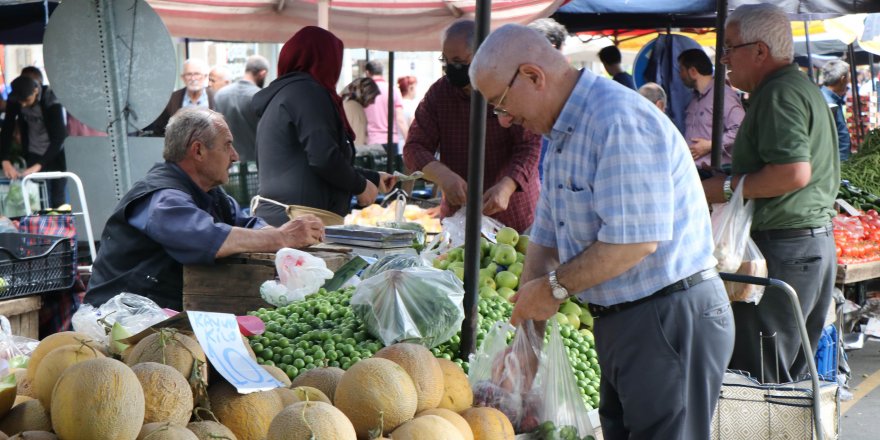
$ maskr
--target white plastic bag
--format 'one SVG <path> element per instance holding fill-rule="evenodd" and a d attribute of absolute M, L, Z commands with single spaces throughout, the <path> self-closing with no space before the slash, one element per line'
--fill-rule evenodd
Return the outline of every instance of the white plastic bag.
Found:
<path fill-rule="evenodd" d="M 153 325 L 166 319 L 168 315 L 153 301 L 148 298 L 136 294 L 123 292 L 115 296 L 97 308 L 89 304 L 82 304 L 72 318 L 72 325 L 74 330 L 85 334 L 96 340 L 107 344 L 109 339 L 107 335 L 114 323 L 118 323 L 131 334 L 136 334 Z"/>
<path fill-rule="evenodd" d="M 742 262 L 736 274 L 758 277 L 768 277 L 768 270 L 766 261 L 760 250 L 752 239 L 748 238 Z M 725 287 L 731 301 L 747 302 L 757 304 L 759 303 L 764 293 L 765 287 L 761 285 L 731 282 L 725 281 Z"/>
<path fill-rule="evenodd" d="M 465 242 L 466 220 L 466 208 L 462 207 L 454 215 L 444 218 L 441 222 L 443 232 L 447 232 L 451 243 L 451 248 L 462 246 Z M 506 225 L 488 216 L 483 215 L 481 225 L 481 235 L 485 237 L 492 243 L 496 243 L 495 234 Z"/>
<path fill-rule="evenodd" d="M 289 248 L 283 248 L 276 253 L 275 263 L 279 281 L 270 280 L 264 283 L 259 290 L 263 299 L 269 303 L 278 307 L 285 306 L 293 302 L 303 300 L 306 296 L 316 293 L 325 281 L 333 277 L 333 272 L 328 269 L 324 260 L 305 252 Z"/>
<path fill-rule="evenodd" d="M 754 203 L 751 199 L 745 203 L 742 194 L 745 183 L 744 175 L 740 180 L 729 201 L 725 204 L 718 204 L 713 206 L 712 219 L 712 228 L 715 247 L 714 255 L 718 261 L 717 269 L 722 272 L 734 272 L 738 271 L 742 262 L 747 243 L 750 238 L 750 233 L 754 208 Z"/>

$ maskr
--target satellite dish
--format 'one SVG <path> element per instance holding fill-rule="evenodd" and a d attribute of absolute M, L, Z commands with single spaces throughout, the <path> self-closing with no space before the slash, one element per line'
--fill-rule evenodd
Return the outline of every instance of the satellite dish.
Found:
<path fill-rule="evenodd" d="M 162 112 L 174 87 L 177 75 L 176 56 L 170 35 L 156 12 L 144 0 L 65 0 L 56 8 L 46 28 L 43 44 L 46 72 L 51 81 L 53 90 L 63 104 L 77 119 L 94 128 L 106 131 L 113 122 L 128 120 L 123 133 L 145 128 Z M 115 115 L 112 104 L 116 99 L 123 114 Z M 113 35 L 109 35 L 108 23 L 112 23 Z M 113 14 L 107 18 L 101 14 Z"/>

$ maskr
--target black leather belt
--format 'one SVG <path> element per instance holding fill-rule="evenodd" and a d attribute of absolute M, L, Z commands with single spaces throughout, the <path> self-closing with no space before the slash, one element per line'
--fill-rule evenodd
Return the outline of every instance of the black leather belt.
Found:
<path fill-rule="evenodd" d="M 825 226 L 814 228 L 786 229 L 758 231 L 753 231 L 751 234 L 752 238 L 756 240 L 773 240 L 797 238 L 812 236 L 833 235 L 833 226 L 830 224 Z"/>
<path fill-rule="evenodd" d="M 688 289 L 704 281 L 718 276 L 717 272 L 714 268 L 701 271 L 678 281 L 659 290 L 646 297 L 633 301 L 621 303 L 609 306 L 601 306 L 589 303 L 588 307 L 594 318 L 598 318 L 622 311 L 657 298 L 669 295 L 676 292 Z"/>

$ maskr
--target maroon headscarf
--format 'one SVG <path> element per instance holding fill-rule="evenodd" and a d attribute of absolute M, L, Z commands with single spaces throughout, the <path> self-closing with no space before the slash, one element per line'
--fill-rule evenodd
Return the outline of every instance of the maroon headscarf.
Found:
<path fill-rule="evenodd" d="M 307 26 L 296 33 L 286 42 L 280 51 L 278 65 L 278 77 L 282 76 L 292 72 L 302 72 L 307 73 L 328 91 L 342 120 L 346 132 L 353 140 L 355 136 L 349 124 L 342 105 L 342 98 L 336 93 L 336 84 L 340 76 L 342 66 L 343 42 L 330 32 L 324 29 L 314 26 Z"/>

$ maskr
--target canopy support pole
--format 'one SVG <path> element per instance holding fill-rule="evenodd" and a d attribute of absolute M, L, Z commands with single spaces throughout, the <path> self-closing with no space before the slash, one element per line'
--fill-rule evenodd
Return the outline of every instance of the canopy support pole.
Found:
<path fill-rule="evenodd" d="M 727 0 L 717 0 L 717 7 L 716 35 L 715 58 L 715 71 L 713 87 L 713 110 L 712 126 L 711 159 L 711 166 L 716 169 L 721 167 L 721 155 L 723 147 L 724 111 L 724 102 L 725 80 L 727 75 L 726 67 L 721 61 L 723 54 L 725 27 L 728 5 Z"/>
<path fill-rule="evenodd" d="M 811 81 L 815 83 L 817 79 L 815 78 L 812 60 L 811 47 L 810 40 L 809 21 L 803 21 L 805 34 L 805 41 L 807 53 L 808 65 L 808 75 Z"/>
<path fill-rule="evenodd" d="M 466 360 L 476 349 L 476 334 L 478 327 L 478 285 L 481 256 L 481 243 L 482 203 L 485 150 L 485 133 L 487 113 L 485 97 L 475 90 L 471 92 L 469 155 L 468 161 L 466 231 L 465 237 L 464 280 L 465 295 L 463 303 L 465 315 L 462 325 L 460 343 L 460 358 Z M 475 22 L 476 26 L 473 50 L 474 54 L 488 35 L 491 16 L 491 0 L 479 0 L 476 4 Z"/>
<path fill-rule="evenodd" d="M 388 70 L 388 87 L 386 91 L 387 95 L 387 141 L 385 148 L 387 158 L 386 165 L 386 172 L 393 174 L 397 157 L 397 146 L 394 142 L 395 124 L 394 79 L 395 59 L 395 52 L 391 50 L 388 54 L 389 65 Z"/>
<path fill-rule="evenodd" d="M 848 46 L 848 50 L 850 69 L 850 73 L 852 85 L 853 103 L 853 113 L 854 126 L 856 130 L 856 135 L 861 141 L 866 132 L 862 119 L 861 104 L 858 92 L 857 81 L 857 76 L 856 62 L 854 48 L 854 44 L 850 43 Z M 841 109 L 841 111 L 845 111 L 845 109 Z"/>
<path fill-rule="evenodd" d="M 329 0 L 318 0 L 318 15 L 317 19 L 318 23 L 318 27 L 323 28 L 321 29 L 329 30 Z"/>

